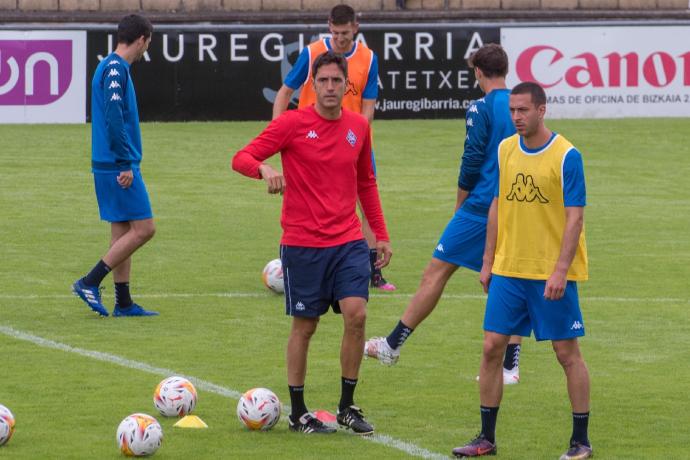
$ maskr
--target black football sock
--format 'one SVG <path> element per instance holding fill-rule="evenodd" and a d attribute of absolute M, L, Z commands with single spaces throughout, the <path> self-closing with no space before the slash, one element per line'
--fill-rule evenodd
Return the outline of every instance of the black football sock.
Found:
<path fill-rule="evenodd" d="M 379 275 L 381 274 L 381 270 L 375 267 L 375 264 L 377 260 L 377 250 L 375 249 L 371 249 L 369 250 L 370 262 L 370 267 L 372 276 L 375 275 Z"/>
<path fill-rule="evenodd" d="M 98 287 L 106 276 L 112 270 L 103 260 L 99 260 L 99 261 L 86 276 L 82 278 L 83 283 L 88 286 L 93 287 Z"/>
<path fill-rule="evenodd" d="M 590 444 L 588 437 L 588 423 L 590 412 L 582 413 L 576 413 L 572 412 L 573 420 L 573 430 L 571 439 L 571 443 L 576 442 L 589 446 Z"/>
<path fill-rule="evenodd" d="M 389 335 L 386 339 L 389 346 L 394 350 L 402 346 L 414 330 L 405 325 L 402 321 L 399 321 L 395 328 Z"/>
<path fill-rule="evenodd" d="M 495 430 L 497 418 L 499 407 L 490 407 L 480 406 L 481 417 L 482 427 L 481 433 L 484 437 L 486 439 L 493 444 L 495 443 Z"/>
<path fill-rule="evenodd" d="M 304 385 L 300 386 L 289 386 L 289 391 L 291 403 L 291 417 L 294 422 L 298 422 L 299 418 L 308 412 L 304 400 Z"/>
<path fill-rule="evenodd" d="M 354 404 L 353 396 L 358 379 L 349 379 L 341 376 L 341 398 L 339 404 L 339 411 L 343 410 Z"/>
<path fill-rule="evenodd" d="M 503 367 L 507 370 L 511 370 L 519 366 L 519 357 L 521 346 L 520 344 L 508 344 L 504 359 Z"/>
<path fill-rule="evenodd" d="M 123 308 L 125 309 L 129 307 L 133 304 L 130 293 L 129 286 L 129 282 L 115 282 L 115 303 L 119 308 Z"/>

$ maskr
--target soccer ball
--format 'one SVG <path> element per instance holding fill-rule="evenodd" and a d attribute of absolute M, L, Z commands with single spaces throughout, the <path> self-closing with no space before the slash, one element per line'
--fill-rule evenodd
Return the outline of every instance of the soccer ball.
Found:
<path fill-rule="evenodd" d="M 269 289 L 276 293 L 280 294 L 284 292 L 284 285 L 282 264 L 280 259 L 273 259 L 263 268 L 262 278 L 264 285 Z"/>
<path fill-rule="evenodd" d="M 154 454 L 159 448 L 163 439 L 163 434 L 161 426 L 155 418 L 142 413 L 135 413 L 125 418 L 118 427 L 117 432 L 117 440 L 120 451 L 127 456 L 145 456 Z"/>
<path fill-rule="evenodd" d="M 184 416 L 192 412 L 196 405 L 197 399 L 197 393 L 195 388 L 191 382 L 183 377 L 174 376 L 165 379 L 159 383 L 154 392 L 153 398 L 154 404 L 158 411 L 164 416 L 170 417 L 179 416 Z"/>
<path fill-rule="evenodd" d="M 271 429 L 280 419 L 281 409 L 280 401 L 272 391 L 264 388 L 254 388 L 244 393 L 238 402 L 237 409 L 237 415 L 239 419 L 245 426 L 251 430 L 261 430 L 266 431 Z"/>
<path fill-rule="evenodd" d="M 6 407 L 0 404 L 0 446 L 1 446 L 7 443 L 13 435 L 15 427 L 15 419 L 11 411 Z"/>

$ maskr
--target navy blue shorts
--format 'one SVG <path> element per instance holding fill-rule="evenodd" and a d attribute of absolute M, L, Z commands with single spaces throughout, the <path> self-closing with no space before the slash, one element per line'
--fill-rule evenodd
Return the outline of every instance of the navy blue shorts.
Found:
<path fill-rule="evenodd" d="M 286 307 L 286 315 L 313 318 L 326 314 L 331 306 L 335 313 L 340 313 L 339 300 L 349 297 L 359 297 L 368 300 L 368 293 L 370 274 L 369 248 L 364 240 L 359 240 L 332 247 L 322 248 L 315 248 L 281 245 L 280 249 L 284 280 Z"/>
<path fill-rule="evenodd" d="M 150 201 L 140 170 L 133 169 L 133 180 L 131 186 L 125 189 L 118 184 L 117 179 L 120 172 L 94 173 L 95 190 L 101 219 L 110 222 L 124 222 L 147 219 L 153 217 Z"/>
<path fill-rule="evenodd" d="M 465 267 L 475 271 L 481 270 L 486 239 L 486 232 L 487 218 L 475 215 L 459 209 L 455 214 L 445 229 L 433 254 L 434 258 L 459 266 Z"/>
<path fill-rule="evenodd" d="M 553 301 L 545 299 L 543 295 L 546 281 L 522 279 L 501 276 L 493 274 L 490 283 L 484 321 L 484 330 L 506 335 L 519 335 L 528 337 L 533 329 L 536 340 L 563 340 L 584 336 L 585 332 L 582 315 L 580 311 L 576 281 L 568 281 L 564 295 L 561 299 Z"/>

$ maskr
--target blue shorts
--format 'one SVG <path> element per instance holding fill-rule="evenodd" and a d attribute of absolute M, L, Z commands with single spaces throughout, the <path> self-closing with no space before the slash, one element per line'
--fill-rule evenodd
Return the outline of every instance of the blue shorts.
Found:
<path fill-rule="evenodd" d="M 475 271 L 481 270 L 486 239 L 486 232 L 487 218 L 469 213 L 459 208 L 445 229 L 433 254 L 434 258 L 459 266 L 465 267 Z"/>
<path fill-rule="evenodd" d="M 124 222 L 152 218 L 153 216 L 148 194 L 140 170 L 133 169 L 133 180 L 131 186 L 125 189 L 118 184 L 117 179 L 119 172 L 102 172 L 94 173 L 95 190 L 101 219 L 110 222 Z"/>
<path fill-rule="evenodd" d="M 340 313 L 339 300 L 348 297 L 360 297 L 368 300 L 368 292 L 370 276 L 369 248 L 364 240 L 357 240 L 337 246 L 324 248 L 313 248 L 281 245 L 281 260 L 283 269 L 286 305 L 286 315 L 313 318 L 325 314 L 332 305 L 334 313 Z"/>
<path fill-rule="evenodd" d="M 501 276 L 493 274 L 490 283 L 484 321 L 484 330 L 506 335 L 519 335 L 528 337 L 533 329 L 536 340 L 563 340 L 584 336 L 585 332 L 582 315 L 580 310 L 576 282 L 568 281 L 564 295 L 561 299 L 554 301 L 545 299 L 543 296 L 546 280 L 532 280 Z"/>

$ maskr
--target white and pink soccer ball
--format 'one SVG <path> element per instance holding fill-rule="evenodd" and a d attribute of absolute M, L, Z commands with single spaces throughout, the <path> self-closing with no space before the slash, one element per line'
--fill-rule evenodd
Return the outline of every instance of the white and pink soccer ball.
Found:
<path fill-rule="evenodd" d="M 140 413 L 135 413 L 125 418 L 118 427 L 117 432 L 117 440 L 120 451 L 125 455 L 138 457 L 151 455 L 155 453 L 161 445 L 163 438 L 163 434 L 161 426 L 155 418 L 146 414 Z"/>
<path fill-rule="evenodd" d="M 279 421 L 281 412 L 281 405 L 277 396 L 270 390 L 263 388 L 253 388 L 244 393 L 238 402 L 237 409 L 237 415 L 239 419 L 245 426 L 251 430 L 260 430 L 265 431 L 269 430 Z"/>
<path fill-rule="evenodd" d="M 0 446 L 2 446 L 8 442 L 12 436 L 14 432 L 15 426 L 15 420 L 14 416 L 10 410 L 5 406 L 0 404 Z"/>
<path fill-rule="evenodd" d="M 154 391 L 153 400 L 155 407 L 162 415 L 167 417 L 184 416 L 190 414 L 196 406 L 197 400 L 197 392 L 193 384 L 185 378 L 176 376 L 172 376 L 160 382 Z"/>
<path fill-rule="evenodd" d="M 265 286 L 272 291 L 278 294 L 282 294 L 284 291 L 284 285 L 282 264 L 280 259 L 273 259 L 264 268 L 262 274 L 262 279 Z"/>

